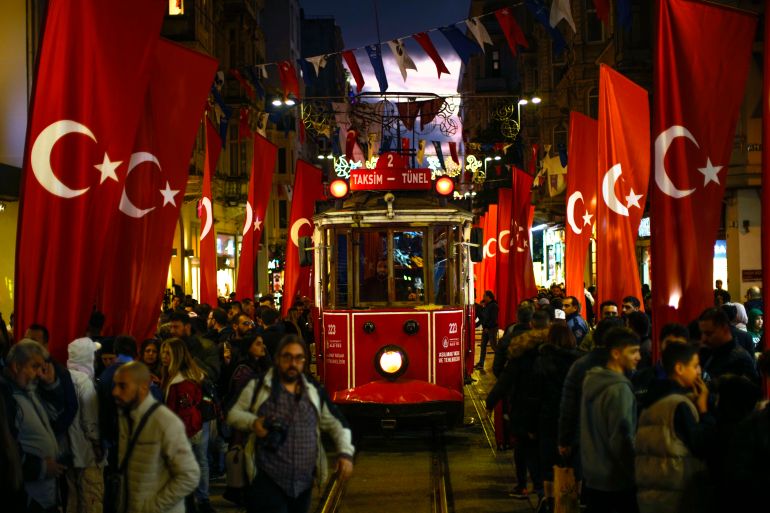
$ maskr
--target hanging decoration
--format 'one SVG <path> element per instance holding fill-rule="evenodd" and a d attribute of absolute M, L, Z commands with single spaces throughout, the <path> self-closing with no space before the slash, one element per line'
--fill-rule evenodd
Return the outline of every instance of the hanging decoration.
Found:
<path fill-rule="evenodd" d="M 466 25 L 474 37 L 483 52 L 485 51 L 485 44 L 493 45 L 488 32 L 481 22 L 479 16 L 466 20 Z"/>
<path fill-rule="evenodd" d="M 300 98 L 299 86 L 296 71 L 294 67 L 290 61 L 286 60 L 279 63 L 279 68 L 280 80 L 283 88 L 284 100 L 288 99 L 290 92 L 298 101 Z"/>
<path fill-rule="evenodd" d="M 358 64 L 356 60 L 355 56 L 351 50 L 345 50 L 342 54 L 345 61 L 356 83 L 356 86 L 359 93 L 363 90 L 365 83 L 362 73 Z"/>
<path fill-rule="evenodd" d="M 555 28 L 562 19 L 566 20 L 571 27 L 574 33 L 576 33 L 576 26 L 573 18 L 569 0 L 553 0 L 551 7 L 550 17 L 549 20 L 551 26 Z"/>
<path fill-rule="evenodd" d="M 430 39 L 429 35 L 425 32 L 419 32 L 421 33 L 414 34 L 413 37 L 433 61 L 436 66 L 439 80 L 442 73 L 450 74 L 450 73 L 438 52 Z"/>
<path fill-rule="evenodd" d="M 502 29 L 511 51 L 514 57 L 518 54 L 518 47 L 521 46 L 525 48 L 529 47 L 523 32 L 513 16 L 510 8 L 504 8 L 495 11 L 495 16 Z"/>
<path fill-rule="evenodd" d="M 550 14 L 548 8 L 543 4 L 542 0 L 525 0 L 526 6 L 533 14 L 536 20 L 544 26 L 547 31 L 551 36 L 553 40 L 553 50 L 555 55 L 557 56 L 561 55 L 566 48 L 567 44 L 560 31 L 551 26 L 550 21 Z"/>
<path fill-rule="evenodd" d="M 478 43 L 470 39 L 464 34 L 454 25 L 442 27 L 438 29 L 448 41 L 460 58 L 463 63 L 467 65 L 471 56 L 477 54 L 481 53 L 481 48 Z"/>
<path fill-rule="evenodd" d="M 403 44 L 403 40 L 399 39 L 395 39 L 387 42 L 394 56 L 404 81 L 406 81 L 407 75 L 407 69 L 411 69 L 417 71 L 417 68 L 414 62 L 408 54 Z"/>
<path fill-rule="evenodd" d="M 373 68 L 381 93 L 385 93 L 388 88 L 388 83 L 383 63 L 381 52 L 381 45 L 377 44 L 378 45 L 367 45 L 366 50 Z"/>

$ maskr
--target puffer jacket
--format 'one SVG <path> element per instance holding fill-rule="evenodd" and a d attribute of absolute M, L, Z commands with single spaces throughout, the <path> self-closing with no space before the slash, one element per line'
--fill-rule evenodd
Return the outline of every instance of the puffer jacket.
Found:
<path fill-rule="evenodd" d="M 97 461 L 94 446 L 100 444 L 99 417 L 99 401 L 94 381 L 94 357 L 96 346 L 92 339 L 85 337 L 73 341 L 68 346 L 68 357 L 67 364 L 76 392 L 78 404 L 78 414 L 68 431 L 68 439 L 73 458 L 74 467 L 83 468 L 101 465 L 104 461 Z"/>
<path fill-rule="evenodd" d="M 124 483 L 124 501 L 118 508 L 119 513 L 185 513 L 184 498 L 197 487 L 200 477 L 200 469 L 193 453 L 182 422 L 173 411 L 164 406 L 160 406 L 151 414 L 139 436 L 128 464 Z M 119 419 L 119 461 L 123 461 L 130 438 L 128 422 L 125 412 L 121 409 Z M 149 394 L 136 409 L 130 411 L 134 428 L 138 427 L 141 417 L 157 401 Z"/>
<path fill-rule="evenodd" d="M 320 442 L 321 436 L 319 432 L 323 431 L 329 434 L 333 440 L 339 454 L 352 458 L 355 450 L 352 441 L 352 433 L 336 407 L 330 400 L 327 393 L 320 385 L 303 374 L 302 377 L 304 389 L 317 414 L 317 437 L 319 441 L 316 459 L 316 476 L 318 484 L 322 485 L 328 477 L 328 465 L 323 446 Z M 273 374 L 275 370 L 271 368 L 261 380 L 254 379 L 244 388 L 235 404 L 230 410 L 227 417 L 227 422 L 235 429 L 250 433 L 244 453 L 247 473 L 249 482 L 253 480 L 257 473 L 255 453 L 257 449 L 256 435 L 253 431 L 253 426 L 257 418 L 257 413 L 262 405 L 270 396 L 271 390 L 274 385 Z M 259 381 L 261 385 L 255 397 L 255 388 Z"/>
<path fill-rule="evenodd" d="M 686 405 L 695 419 L 699 418 L 698 412 L 691 400 L 684 395 L 675 393 L 657 401 L 641 414 L 635 441 L 635 473 L 638 502 L 641 513 L 687 513 L 693 511 L 702 511 L 706 504 L 698 504 L 705 497 L 705 490 L 698 488 L 706 481 L 706 465 L 693 455 L 685 444 L 677 435 L 675 427 L 675 413 L 680 404 Z"/>

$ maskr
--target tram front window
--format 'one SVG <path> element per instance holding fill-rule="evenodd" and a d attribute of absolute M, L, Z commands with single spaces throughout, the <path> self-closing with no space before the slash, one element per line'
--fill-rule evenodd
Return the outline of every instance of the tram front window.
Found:
<path fill-rule="evenodd" d="M 412 302 L 423 303 L 425 290 L 424 241 L 424 233 L 420 231 L 405 231 L 401 232 L 393 232 L 393 263 L 395 283 L 395 294 L 397 302 Z"/>
<path fill-rule="evenodd" d="M 383 303 L 388 302 L 388 272 L 387 249 L 387 232 L 366 232 L 359 234 L 358 242 L 359 250 L 359 273 L 360 295 L 361 301 Z"/>

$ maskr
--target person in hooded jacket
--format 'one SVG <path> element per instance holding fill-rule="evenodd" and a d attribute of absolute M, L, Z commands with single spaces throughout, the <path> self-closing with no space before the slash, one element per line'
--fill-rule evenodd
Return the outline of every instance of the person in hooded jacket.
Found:
<path fill-rule="evenodd" d="M 534 490 L 541 496 L 543 487 L 539 464 L 539 453 L 536 440 L 528 434 L 526 422 L 529 404 L 527 400 L 533 373 L 533 364 L 537 357 L 539 347 L 547 342 L 548 329 L 527 331 L 512 340 L 508 352 L 509 357 L 505 369 L 489 394 L 486 401 L 486 409 L 492 411 L 499 400 L 508 398 L 509 424 L 513 439 L 514 459 L 516 470 L 517 484 L 514 490 L 514 497 L 522 499 L 528 498 L 529 494 L 526 487 L 528 470 L 533 483 Z"/>
<path fill-rule="evenodd" d="M 102 512 L 104 489 L 103 468 L 106 463 L 102 446 L 99 427 L 99 398 L 95 387 L 94 360 L 98 346 L 90 337 L 84 337 L 75 340 L 68 345 L 68 357 L 67 364 L 76 392 L 78 403 L 78 415 L 70 426 L 68 432 L 69 445 L 72 456 L 72 466 L 65 473 L 68 488 L 67 501 L 67 512 L 72 513 L 98 513 Z"/>
<path fill-rule="evenodd" d="M 625 374 L 634 370 L 640 360 L 640 339 L 634 332 L 626 328 L 613 328 L 605 335 L 608 354 L 606 366 L 594 367 L 586 373 L 582 393 L 580 415 L 580 441 L 584 488 L 583 495 L 589 513 L 603 512 L 638 513 L 635 478 L 634 439 L 637 428 L 637 406 L 632 384 Z"/>
<path fill-rule="evenodd" d="M 554 492 L 553 487 L 554 475 L 553 468 L 560 460 L 557 440 L 559 411 L 564 380 L 571 366 L 582 354 L 576 350 L 577 343 L 572 329 L 564 324 L 553 324 L 549 329 L 547 342 L 539 347 L 538 354 L 533 367 L 533 378 L 528 399 L 529 433 L 536 433 L 539 444 L 539 455 L 544 485 L 544 504 L 540 511 L 552 511 L 554 506 Z"/>

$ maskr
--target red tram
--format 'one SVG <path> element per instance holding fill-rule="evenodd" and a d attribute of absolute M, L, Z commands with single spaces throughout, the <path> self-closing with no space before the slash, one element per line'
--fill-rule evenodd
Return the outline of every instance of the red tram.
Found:
<path fill-rule="evenodd" d="M 350 417 L 374 419 L 387 428 L 406 418 L 427 417 L 450 425 L 462 420 L 465 350 L 473 341 L 473 279 L 471 259 L 472 214 L 454 205 L 434 190 L 429 169 L 394 168 L 393 157 L 381 159 L 377 170 L 354 170 L 351 175 L 351 194 L 331 208 L 314 216 L 314 251 L 315 300 L 319 306 L 316 348 L 319 373 L 334 402 Z M 452 184 L 445 181 L 443 192 L 451 194 Z"/>

